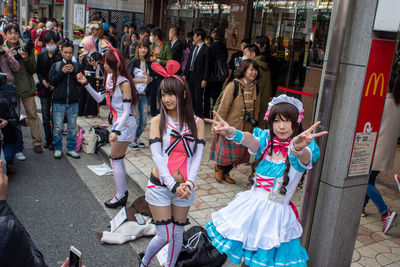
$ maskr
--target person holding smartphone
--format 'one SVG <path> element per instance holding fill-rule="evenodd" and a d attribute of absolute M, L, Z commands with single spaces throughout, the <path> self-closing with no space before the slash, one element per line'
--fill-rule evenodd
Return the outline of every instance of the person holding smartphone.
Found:
<path fill-rule="evenodd" d="M 62 61 L 53 64 L 50 70 L 49 77 L 50 86 L 54 86 L 52 99 L 53 105 L 53 124 L 54 122 L 53 132 L 54 158 L 59 159 L 62 157 L 62 134 L 65 114 L 66 112 L 68 123 L 67 146 L 67 155 L 68 155 L 74 158 L 80 158 L 80 155 L 74 150 L 76 145 L 76 121 L 78 116 L 79 102 L 81 95 L 81 87 L 77 80 L 76 75 L 81 72 L 81 65 L 72 61 L 73 51 L 73 46 L 72 42 L 65 42 L 62 44 L 61 51 Z"/>

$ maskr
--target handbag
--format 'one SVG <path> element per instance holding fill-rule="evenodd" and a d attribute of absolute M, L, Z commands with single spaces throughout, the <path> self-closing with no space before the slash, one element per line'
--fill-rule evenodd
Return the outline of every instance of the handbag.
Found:
<path fill-rule="evenodd" d="M 86 152 L 87 153 L 95 153 L 96 149 L 96 146 L 98 138 L 96 134 L 93 129 L 92 127 L 89 131 L 87 131 L 83 134 L 82 151 Z"/>
<path fill-rule="evenodd" d="M 211 71 L 209 81 L 212 82 L 222 82 L 228 77 L 229 73 L 229 69 L 227 63 L 222 60 L 216 60 Z"/>

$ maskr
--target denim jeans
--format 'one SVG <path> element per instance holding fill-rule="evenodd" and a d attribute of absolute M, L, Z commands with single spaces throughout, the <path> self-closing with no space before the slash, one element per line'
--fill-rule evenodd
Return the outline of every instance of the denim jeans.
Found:
<path fill-rule="evenodd" d="M 41 97 L 40 98 L 42 114 L 42 122 L 44 130 L 45 135 L 45 139 L 47 143 L 52 143 L 53 135 L 51 129 L 52 120 L 51 113 L 51 98 Z"/>
<path fill-rule="evenodd" d="M 143 132 L 145 127 L 148 113 L 148 102 L 146 94 L 139 94 L 138 104 L 137 108 L 138 114 L 135 116 L 138 123 L 138 125 L 136 131 L 135 138 L 139 138 Z"/>
<path fill-rule="evenodd" d="M 64 123 L 64 116 L 66 111 L 68 124 L 67 145 L 67 150 L 70 151 L 74 150 L 76 145 L 76 136 L 77 132 L 76 127 L 76 122 L 78 115 L 79 107 L 79 103 L 69 104 L 59 104 L 53 103 L 53 119 L 54 123 L 53 134 L 53 143 L 55 150 L 62 150 L 62 134 Z"/>
<path fill-rule="evenodd" d="M 381 214 L 383 215 L 387 213 L 388 209 L 387 205 L 385 204 L 383 199 L 379 191 L 375 186 L 375 180 L 379 173 L 379 171 L 372 171 L 369 180 L 368 184 L 366 197 L 364 203 L 364 208 L 370 199 L 372 200 L 378 209 Z"/>
<path fill-rule="evenodd" d="M 157 101 L 159 100 L 158 93 L 160 85 L 162 81 L 162 79 L 160 78 L 156 78 L 150 83 L 149 83 L 148 87 L 150 91 L 150 112 L 152 117 L 156 116 L 158 114 L 157 107 Z"/>

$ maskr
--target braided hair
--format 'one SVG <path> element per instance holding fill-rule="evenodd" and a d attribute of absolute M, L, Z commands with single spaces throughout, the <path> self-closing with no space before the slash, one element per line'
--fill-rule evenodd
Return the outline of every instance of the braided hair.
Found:
<path fill-rule="evenodd" d="M 273 124 L 276 117 L 278 116 L 282 119 L 288 120 L 292 122 L 292 126 L 293 134 L 290 138 L 291 139 L 303 131 L 301 124 L 302 123 L 298 124 L 297 121 L 299 114 L 298 109 L 293 105 L 289 103 L 281 103 L 274 105 L 271 109 L 270 114 L 267 121 L 268 128 L 270 129 L 270 141 L 276 136 L 273 130 Z M 279 190 L 282 195 L 286 195 L 286 187 L 289 182 L 289 178 L 288 174 L 290 167 L 289 155 L 287 156 L 285 162 L 285 169 L 283 177 L 283 182 Z M 253 162 L 251 164 L 252 169 L 252 173 L 248 179 L 249 184 L 254 184 L 253 178 L 257 167 L 260 162 L 264 156 L 266 152 L 268 155 L 272 156 L 272 146 L 267 150 L 266 148 L 262 155 Z M 302 182 L 304 175 L 303 176 L 300 183 Z"/>

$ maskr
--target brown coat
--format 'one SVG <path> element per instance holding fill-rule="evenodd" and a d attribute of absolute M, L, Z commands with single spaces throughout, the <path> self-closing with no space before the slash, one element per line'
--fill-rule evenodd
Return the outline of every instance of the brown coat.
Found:
<path fill-rule="evenodd" d="M 385 171 L 393 169 L 393 162 L 395 157 L 397 146 L 397 142 L 400 135 L 400 105 L 395 104 L 393 95 L 391 93 L 387 93 L 386 99 L 377 143 L 374 157 L 372 170 L 377 171 Z"/>
<path fill-rule="evenodd" d="M 241 86 L 239 86 L 238 94 L 235 99 L 233 99 L 234 89 L 234 82 L 232 81 L 225 87 L 221 101 L 220 105 L 217 111 L 222 118 L 230 125 L 234 127 L 239 130 L 243 130 L 252 132 L 254 127 L 249 123 L 246 123 L 245 129 L 243 129 L 244 119 L 244 113 L 245 115 Z M 243 89 L 245 93 L 245 99 L 249 101 L 246 104 L 246 108 L 248 112 L 252 114 L 253 109 L 255 109 L 254 116 L 257 120 L 259 111 L 260 99 L 257 93 L 256 85 L 254 82 L 251 86 L 247 86 L 243 79 L 235 79 L 241 84 Z M 252 101 L 249 100 L 250 96 L 252 96 Z M 248 91 L 251 94 L 247 94 Z"/>

